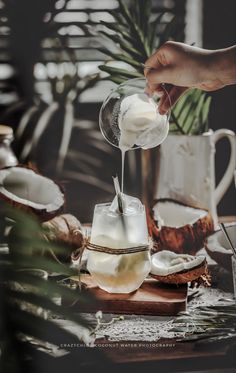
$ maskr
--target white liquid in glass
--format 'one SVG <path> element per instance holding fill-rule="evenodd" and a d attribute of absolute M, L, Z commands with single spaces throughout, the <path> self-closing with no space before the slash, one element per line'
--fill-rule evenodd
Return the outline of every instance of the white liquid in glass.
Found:
<path fill-rule="evenodd" d="M 129 197 L 127 202 L 127 196 L 125 196 L 126 205 L 125 214 L 121 215 L 115 209 L 116 201 L 114 200 L 112 204 L 104 204 L 96 205 L 94 213 L 90 242 L 93 244 L 113 249 L 128 248 L 145 245 L 148 245 L 148 235 L 145 209 L 139 200 Z M 150 255 L 149 251 L 143 251 L 135 253 L 121 254 L 111 254 L 103 252 L 89 251 L 87 267 L 93 278 L 99 287 L 108 292 L 113 293 L 129 293 L 139 288 L 150 271 Z"/>

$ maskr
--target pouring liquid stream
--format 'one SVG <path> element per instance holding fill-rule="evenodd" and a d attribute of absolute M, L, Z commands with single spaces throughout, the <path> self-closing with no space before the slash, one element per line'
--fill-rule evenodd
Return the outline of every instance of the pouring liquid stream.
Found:
<path fill-rule="evenodd" d="M 126 151 L 128 150 L 121 148 L 120 147 L 121 153 L 121 193 L 124 193 L 124 177 L 125 163 L 125 159 Z"/>

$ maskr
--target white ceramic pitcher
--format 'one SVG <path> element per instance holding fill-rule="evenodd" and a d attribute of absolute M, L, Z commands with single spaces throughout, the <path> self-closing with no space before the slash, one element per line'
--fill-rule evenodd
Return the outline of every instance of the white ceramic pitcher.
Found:
<path fill-rule="evenodd" d="M 192 136 L 186 135 L 169 135 L 160 148 L 160 165 L 155 198 L 173 198 L 192 205 L 208 208 L 210 211 L 216 225 L 217 219 L 217 206 L 228 188 L 232 180 L 236 166 L 236 144 L 234 132 L 226 129 L 219 129 L 214 132 L 211 130 L 201 135 Z M 228 138 L 231 150 L 229 163 L 225 172 L 221 180 L 217 186 L 215 184 L 215 145 L 221 138 Z"/>

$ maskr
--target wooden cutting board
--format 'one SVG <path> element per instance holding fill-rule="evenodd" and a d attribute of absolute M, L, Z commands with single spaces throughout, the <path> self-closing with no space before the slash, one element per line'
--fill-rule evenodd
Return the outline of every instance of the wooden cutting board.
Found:
<path fill-rule="evenodd" d="M 91 305 L 83 304 L 79 302 L 73 306 L 76 309 L 81 312 L 97 312 L 99 309 L 105 313 L 120 314 L 128 314 L 170 316 L 176 315 L 181 311 L 185 311 L 187 302 L 187 285 L 176 286 L 163 284 L 160 283 L 154 279 L 146 279 L 140 288 L 136 291 L 129 294 L 111 294 L 99 288 L 93 281 L 90 275 L 84 274 L 86 275 L 81 275 L 81 281 L 83 284 L 81 292 L 87 292 L 95 296 L 96 298 L 95 302 Z"/>

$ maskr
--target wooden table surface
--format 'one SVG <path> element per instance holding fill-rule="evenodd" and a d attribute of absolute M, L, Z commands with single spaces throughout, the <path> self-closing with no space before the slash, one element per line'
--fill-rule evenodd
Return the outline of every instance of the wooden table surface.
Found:
<path fill-rule="evenodd" d="M 175 372 L 190 372 L 200 370 L 221 369 L 225 372 L 225 368 L 231 368 L 236 367 L 236 361 L 235 352 L 230 345 L 225 344 L 223 347 L 205 348 L 202 350 L 196 350 L 193 343 L 186 342 L 184 343 L 169 339 L 163 339 L 156 342 L 136 342 L 138 341 L 112 342 L 108 341 L 104 340 L 97 340 L 96 344 L 114 364 L 122 368 L 122 372 L 132 364 L 133 370 L 138 366 L 139 368 L 143 367 L 144 369 L 155 364 L 155 367 L 161 369 L 161 373 L 166 371 Z"/>
<path fill-rule="evenodd" d="M 135 370 L 148 372 L 146 370 L 155 367 L 155 373 L 174 372 L 174 373 L 183 372 L 198 372 L 231 373 L 236 372 L 236 358 L 234 348 L 229 342 L 220 347 L 214 346 L 205 347 L 201 350 L 195 348 L 194 344 L 189 342 L 180 342 L 170 339 L 161 339 L 155 342 L 139 341 L 125 341 L 113 342 L 102 338 L 104 339 L 97 339 L 95 343 L 96 347 L 106 355 L 112 363 L 112 371 L 109 367 L 108 371 L 114 373 L 116 370 L 122 373 L 128 372 L 131 373 L 131 368 L 135 373 Z M 219 222 L 230 223 L 236 221 L 236 216 L 225 216 L 219 218 Z"/>
<path fill-rule="evenodd" d="M 194 344 L 190 342 L 181 342 L 171 339 L 160 339 L 156 342 L 138 341 L 125 341 L 113 342 L 104 338 L 96 340 L 95 344 L 97 349 L 106 355 L 110 362 L 106 366 L 102 365 L 103 372 L 109 372 L 113 373 L 117 372 L 126 373 L 124 372 L 134 373 L 142 371 L 146 373 L 148 369 L 154 373 L 163 373 L 168 372 L 181 373 L 186 372 L 205 373 L 209 372 L 216 373 L 231 373 L 236 372 L 236 358 L 233 344 L 225 342 L 222 346 L 208 346 L 201 350 L 195 348 Z M 70 369 L 75 362 L 76 350 L 70 356 L 61 358 L 61 368 L 64 364 Z M 225 217 L 220 217 L 218 221 L 226 223 L 236 221 L 236 216 L 229 216 Z M 99 361 L 96 364 L 96 371 L 100 371 Z M 94 367 L 93 372 L 95 373 Z"/>

